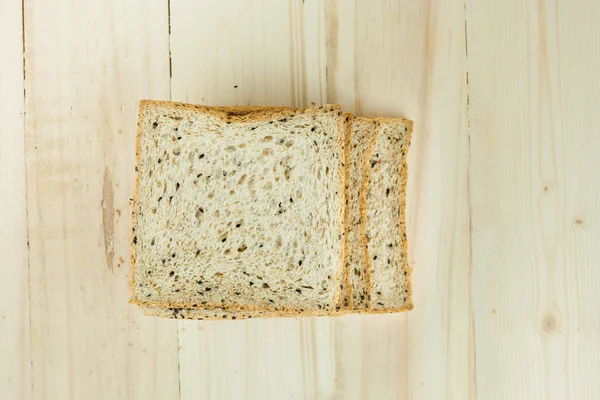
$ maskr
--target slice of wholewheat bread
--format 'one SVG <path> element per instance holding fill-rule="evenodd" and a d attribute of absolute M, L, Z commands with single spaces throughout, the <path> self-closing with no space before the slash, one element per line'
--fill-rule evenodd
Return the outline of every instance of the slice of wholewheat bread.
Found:
<path fill-rule="evenodd" d="M 371 307 L 370 312 L 391 312 L 409 310 L 413 307 L 411 295 L 410 272 L 407 256 L 407 240 L 405 218 L 406 184 L 408 175 L 406 159 L 412 132 L 412 121 L 394 118 L 375 119 L 378 125 L 376 139 L 369 159 L 370 169 L 366 186 L 366 228 L 367 250 L 370 275 Z"/>
<path fill-rule="evenodd" d="M 352 309 L 359 311 L 369 310 L 370 306 L 370 271 L 368 267 L 368 256 L 366 250 L 365 215 L 366 203 L 366 186 L 370 169 L 369 159 L 377 136 L 379 123 L 373 119 L 359 117 L 354 119 L 352 127 L 350 153 L 349 184 L 349 230 L 348 234 L 350 246 L 348 259 L 351 284 L 352 302 Z"/>
<path fill-rule="evenodd" d="M 144 306 L 176 308 L 195 308 L 320 314 L 335 310 L 342 298 L 340 283 L 344 281 L 345 241 L 345 141 L 344 118 L 338 105 L 301 110 L 274 110 L 270 112 L 228 112 L 224 109 L 165 102 L 144 101 L 140 105 L 132 236 L 131 301 Z"/>
<path fill-rule="evenodd" d="M 144 314 L 148 316 L 156 316 L 164 318 L 206 320 L 263 318 L 280 317 L 293 317 L 295 314 L 285 314 L 280 312 L 272 313 L 261 311 L 245 311 L 243 312 L 218 309 L 213 310 L 197 308 L 193 309 L 189 308 L 171 308 L 143 307 Z M 347 313 L 352 312 L 352 284 L 347 284 L 350 280 L 350 263 L 346 262 L 344 273 L 345 278 L 342 283 L 343 302 L 338 307 L 337 313 Z M 354 116 L 350 113 L 344 113 L 344 120 L 346 128 L 346 159 L 345 164 L 347 192 L 350 173 L 350 150 Z M 238 115 L 243 115 L 253 112 L 271 112 L 274 110 L 284 109 L 273 107 L 250 107 L 242 106 L 240 107 L 221 107 L 220 109 L 230 113 L 234 112 Z M 361 157 L 361 163 L 355 163 L 355 168 L 362 168 L 363 164 L 368 165 L 368 161 L 366 153 L 354 151 L 353 156 Z M 348 243 L 349 236 L 347 234 L 346 247 L 346 255 L 353 246 L 361 246 L 366 258 L 365 244 L 363 240 L 355 244 Z M 349 197 L 347 193 L 345 212 L 348 219 L 351 208 L 357 213 L 360 212 L 358 207 L 351 207 Z M 362 181 L 358 180 L 353 184 L 360 185 Z M 352 201 L 358 203 L 358 195 Z M 367 264 L 363 262 L 363 268 Z"/>

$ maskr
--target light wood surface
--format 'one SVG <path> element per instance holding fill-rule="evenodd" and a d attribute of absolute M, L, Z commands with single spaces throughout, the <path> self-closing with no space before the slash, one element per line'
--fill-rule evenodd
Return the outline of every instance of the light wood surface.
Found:
<path fill-rule="evenodd" d="M 72 2 L 67 0 L 1 0 L 0 9 L 0 244 L 2 252 L 0 291 L 0 399 L 574 399 L 600 399 L 600 208 L 598 204 L 600 160 L 600 79 L 600 6 L 596 1 L 424 0 L 193 0 Z M 137 102 L 145 98 L 225 105 L 243 104 L 307 106 L 334 103 L 363 116 L 403 116 L 416 121 L 409 161 L 408 220 L 415 309 L 407 314 L 239 321 L 172 321 L 146 317 L 128 302 L 128 239 L 133 170 L 133 140 Z"/>
<path fill-rule="evenodd" d="M 471 194 L 477 390 L 479 397 L 498 399 L 600 399 L 600 214 L 600 114 L 598 110 L 600 95 L 600 3 L 593 1 L 548 0 L 539 2 L 491 2 L 471 1 L 467 5 L 471 143 Z"/>

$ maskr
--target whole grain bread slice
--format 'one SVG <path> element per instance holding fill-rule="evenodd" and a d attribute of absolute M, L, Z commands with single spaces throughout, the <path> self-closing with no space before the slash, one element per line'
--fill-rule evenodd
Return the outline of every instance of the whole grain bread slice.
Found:
<path fill-rule="evenodd" d="M 347 269 L 350 273 L 352 301 L 352 309 L 360 311 L 369 310 L 371 301 L 370 288 L 370 271 L 368 267 L 368 257 L 366 249 L 366 220 L 365 216 L 366 208 L 366 193 L 370 169 L 369 159 L 377 137 L 379 122 L 372 119 L 359 117 L 354 119 L 352 127 L 351 140 L 349 178 L 349 224 L 348 241 L 350 245 L 348 261 L 349 265 Z"/>
<path fill-rule="evenodd" d="M 345 186 L 346 132 L 340 106 L 327 106 L 305 110 L 235 111 L 176 103 L 143 101 L 140 106 L 132 236 L 131 301 L 144 306 L 176 308 L 194 308 L 322 314 L 338 308 L 342 298 L 340 283 L 346 279 L 343 269 L 346 254 Z"/>
<path fill-rule="evenodd" d="M 368 179 L 365 183 L 366 187 L 366 219 L 365 228 L 367 244 L 367 270 L 369 271 L 371 299 L 370 312 L 375 313 L 395 312 L 413 309 L 410 275 L 411 271 L 408 262 L 406 225 L 405 220 L 406 188 L 408 174 L 407 157 L 413 126 L 412 121 L 396 118 L 381 118 L 377 120 L 377 133 L 369 159 Z"/>

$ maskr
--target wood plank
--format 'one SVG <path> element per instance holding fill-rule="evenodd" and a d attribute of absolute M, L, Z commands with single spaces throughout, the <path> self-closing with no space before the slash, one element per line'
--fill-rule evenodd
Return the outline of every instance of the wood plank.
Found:
<path fill-rule="evenodd" d="M 600 285 L 600 247 L 600 204 L 597 199 L 600 164 L 600 116 L 598 112 L 600 57 L 597 46 L 600 41 L 600 3 L 593 1 L 548 0 L 535 2 L 519 2 L 504 0 L 467 1 L 472 171 L 472 210 L 477 356 L 477 392 L 481 399 L 525 398 L 530 399 L 596 399 L 600 397 Z"/>
<path fill-rule="evenodd" d="M 134 136 L 138 101 L 144 97 L 169 99 L 168 11 L 166 2 L 126 1 L 88 2 L 25 0 L 26 103 L 27 199 L 30 246 L 32 389 L 34 398 L 65 399 L 170 399 L 178 397 L 178 364 L 176 323 L 146 318 L 133 306 L 128 304 L 128 254 L 130 207 L 134 169 Z"/>
<path fill-rule="evenodd" d="M 26 187 L 25 156 L 25 142 L 23 112 L 23 75 L 22 10 L 20 2 L 0 2 L 0 207 L 0 252 L 2 259 L 0 266 L 0 274 L 3 278 L 0 282 L 0 392 L 3 398 L 25 400 L 31 398 L 30 383 L 29 303 L 28 286 Z"/>
<path fill-rule="evenodd" d="M 339 102 L 348 110 L 367 116 L 405 116 L 417 120 L 410 160 L 409 224 L 414 275 L 416 309 L 408 314 L 385 316 L 352 316 L 337 318 L 217 322 L 180 322 L 181 398 L 380 398 L 474 398 L 474 377 L 470 286 L 468 180 L 468 141 L 466 127 L 466 82 L 463 2 L 332 1 L 326 2 L 310 1 L 262 1 L 246 2 L 173 2 L 171 6 L 173 85 L 173 99 L 208 104 L 237 104 L 304 105 Z"/>
<path fill-rule="evenodd" d="M 470 257 L 468 167 L 468 144 L 466 110 L 466 75 L 463 1 L 365 1 L 346 2 L 338 0 L 327 3 L 328 61 L 328 94 L 330 101 L 339 102 L 348 110 L 364 116 L 402 116 L 415 120 L 415 125 L 409 159 L 408 209 L 409 257 L 413 267 L 413 292 L 415 307 L 410 313 L 384 316 L 353 317 L 339 320 L 336 357 L 343 379 L 338 388 L 339 398 L 408 399 L 474 399 L 474 350 L 472 338 L 472 313 L 470 291 Z"/>

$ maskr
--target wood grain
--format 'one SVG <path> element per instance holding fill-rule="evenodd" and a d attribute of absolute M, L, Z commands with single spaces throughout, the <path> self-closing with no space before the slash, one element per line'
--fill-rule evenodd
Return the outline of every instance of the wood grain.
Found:
<path fill-rule="evenodd" d="M 32 394 L 34 398 L 61 399 L 170 399 L 178 397 L 177 339 L 176 322 L 144 318 L 140 312 L 128 303 L 128 254 L 130 206 L 134 168 L 133 149 L 137 105 L 140 98 L 169 98 L 168 47 L 168 10 L 165 2 L 121 1 L 86 2 L 27 0 L 24 7 L 25 17 L 27 196 L 30 252 Z"/>
<path fill-rule="evenodd" d="M 597 50 L 600 42 L 600 3 L 592 1 L 547 0 L 534 2 L 488 1 L 467 2 L 471 153 L 473 248 L 477 361 L 477 394 L 482 399 L 597 399 L 600 395 L 600 313 L 600 269 L 598 265 L 600 236 L 600 207 L 597 199 L 600 164 L 600 115 L 597 110 L 600 96 L 600 56 Z"/>
<path fill-rule="evenodd" d="M 27 249 L 25 143 L 23 112 L 23 98 L 22 17 L 21 4 L 16 2 L 0 2 L 0 221 L 0 251 L 2 258 L 0 265 L 0 338 L 0 397 L 11 399 L 29 399 L 31 395 L 30 384 L 29 310 Z"/>
<path fill-rule="evenodd" d="M 0 4 L 0 274 L 0 399 L 378 399 L 600 399 L 600 300 L 598 172 L 600 168 L 600 81 L 596 76 L 600 70 L 600 6 L 596 1 L 541 0 L 526 3 L 507 0 L 292 0 L 120 1 L 87 2 L 27 0 Z M 409 161 L 408 218 L 415 309 L 407 314 L 220 322 L 172 321 L 146 317 L 128 302 L 129 199 L 133 182 L 133 141 L 137 103 L 141 98 L 170 99 L 204 104 L 309 105 L 340 102 L 345 109 L 366 116 L 405 116 L 416 121 Z"/>

